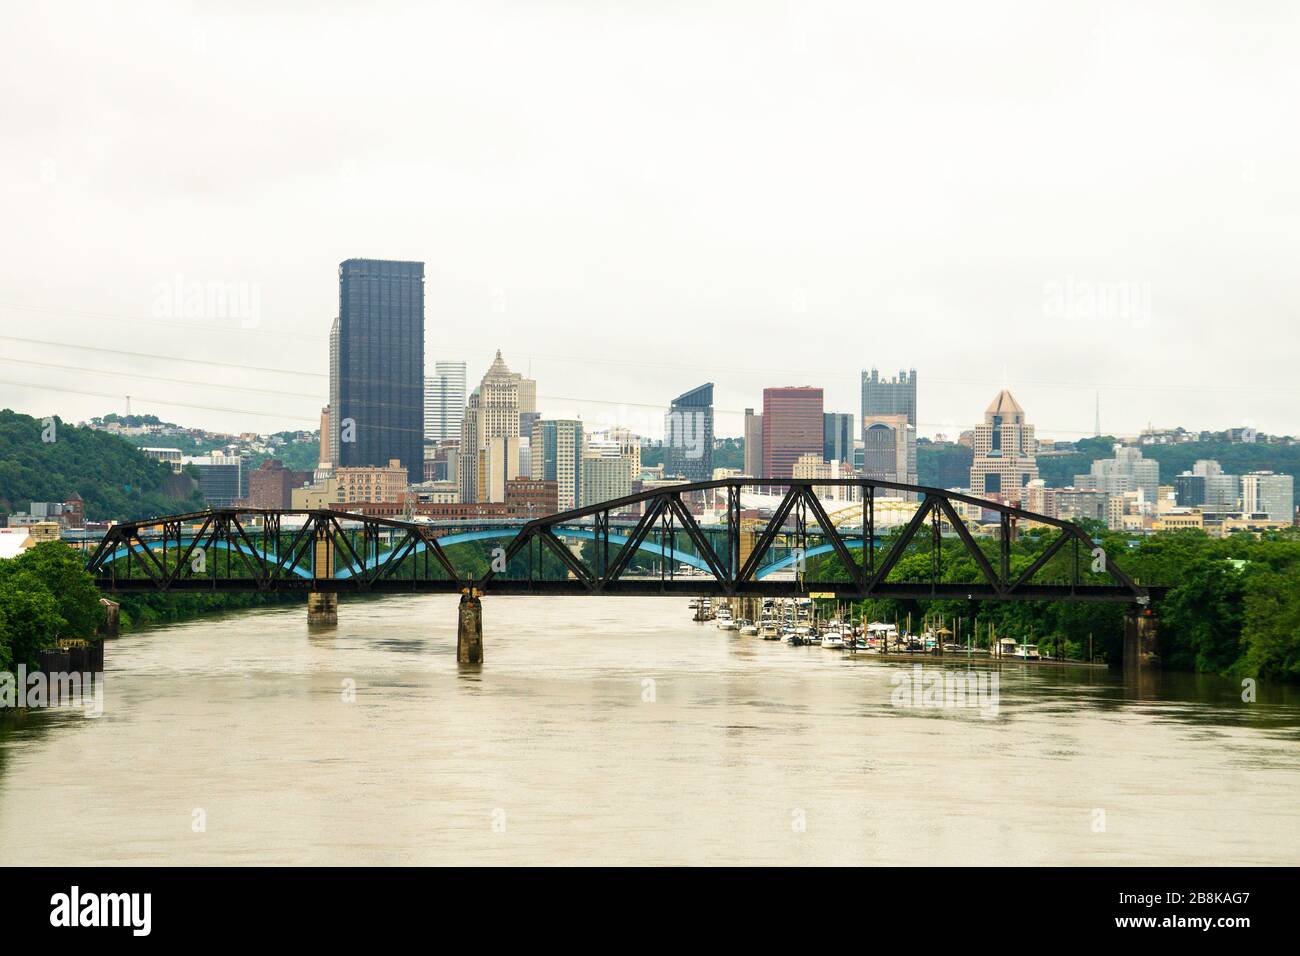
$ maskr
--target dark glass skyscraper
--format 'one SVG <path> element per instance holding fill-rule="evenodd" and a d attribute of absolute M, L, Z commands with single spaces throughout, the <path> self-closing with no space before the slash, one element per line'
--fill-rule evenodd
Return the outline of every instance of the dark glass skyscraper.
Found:
<path fill-rule="evenodd" d="M 394 458 L 406 468 L 411 482 L 423 480 L 424 266 L 422 262 L 352 259 L 339 264 L 339 310 L 336 354 L 338 407 L 332 414 L 331 425 L 338 439 L 337 466 L 386 466 Z"/>
<path fill-rule="evenodd" d="M 845 462 L 852 463 L 854 448 L 853 414 L 849 413 L 825 412 L 823 416 L 823 460 L 827 462 Z"/>
<path fill-rule="evenodd" d="M 713 383 L 707 383 L 685 393 L 673 400 L 666 420 L 664 458 L 664 477 L 679 477 L 691 482 L 707 481 L 712 479 L 714 431 Z"/>

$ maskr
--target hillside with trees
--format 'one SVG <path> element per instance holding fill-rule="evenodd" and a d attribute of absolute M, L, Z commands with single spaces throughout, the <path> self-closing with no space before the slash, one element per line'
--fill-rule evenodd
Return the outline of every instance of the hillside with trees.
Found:
<path fill-rule="evenodd" d="M 123 439 L 101 431 L 77 427 L 54 418 L 47 427 L 44 420 L 0 409 L 0 510 L 27 511 L 32 501 L 65 501 L 75 492 L 83 498 L 88 520 L 133 519 L 203 509 L 205 505 L 195 483 L 187 476 L 175 476 L 167 464 L 150 459 Z"/>

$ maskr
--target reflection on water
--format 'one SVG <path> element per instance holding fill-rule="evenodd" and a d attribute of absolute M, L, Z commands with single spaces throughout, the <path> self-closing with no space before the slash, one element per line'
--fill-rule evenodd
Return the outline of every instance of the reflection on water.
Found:
<path fill-rule="evenodd" d="M 793 648 L 691 622 L 684 600 L 652 598 L 486 598 L 484 667 L 465 671 L 455 664 L 455 597 L 411 596 L 342 604 L 338 629 L 308 634 L 303 607 L 250 611 L 123 637 L 108 647 L 105 715 L 91 721 L 77 709 L 0 717 L 0 862 L 30 864 L 185 863 L 882 863 L 1251 864 L 1300 862 L 1300 694 L 1261 684 L 1258 703 L 1244 704 L 1238 683 L 1205 676 L 1160 674 L 1136 686 L 1098 669 L 1003 664 L 996 717 L 971 708 L 898 708 L 890 702 L 903 666 L 816 647 Z"/>

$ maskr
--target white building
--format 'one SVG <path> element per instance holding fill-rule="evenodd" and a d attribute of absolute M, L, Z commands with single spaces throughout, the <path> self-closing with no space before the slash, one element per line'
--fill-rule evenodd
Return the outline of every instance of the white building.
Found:
<path fill-rule="evenodd" d="M 1283 521 L 1289 524 L 1294 521 L 1294 476 L 1267 472 L 1253 472 L 1241 475 L 1242 489 L 1242 508 L 1244 515 L 1266 514 L 1270 520 Z"/>
<path fill-rule="evenodd" d="M 445 441 L 459 438 L 466 402 L 467 366 L 465 362 L 437 361 L 434 367 L 434 374 L 425 378 L 424 387 L 424 437 L 426 441 Z"/>

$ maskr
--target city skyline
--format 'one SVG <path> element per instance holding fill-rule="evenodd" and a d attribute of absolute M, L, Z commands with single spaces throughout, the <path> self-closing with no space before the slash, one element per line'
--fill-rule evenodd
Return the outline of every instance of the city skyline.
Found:
<path fill-rule="evenodd" d="M 846 4 L 813 14 L 746 11 L 741 43 L 717 22 L 696 22 L 685 39 L 667 12 L 619 10 L 599 32 L 579 11 L 531 12 L 505 32 L 486 11 L 406 11 L 404 35 L 392 38 L 380 13 L 359 10 L 346 28 L 292 12 L 283 28 L 322 30 L 286 83 L 266 92 L 254 77 L 282 72 L 279 36 L 238 12 L 161 10 L 113 15 L 91 9 L 50 31 L 42 11 L 14 10 L 11 30 L 31 40 L 1 60 L 12 120 L 0 159 L 11 221 L 46 225 L 0 235 L 0 323 L 5 334 L 0 406 L 76 419 L 132 408 L 228 431 L 301 427 L 319 414 L 336 262 L 359 255 L 429 262 L 427 309 L 458 336 L 454 346 L 431 332 L 425 350 L 485 366 L 498 347 L 543 384 L 545 414 L 591 420 L 622 404 L 655 406 L 703 381 L 714 381 L 718 434 L 741 435 L 741 416 L 765 387 L 812 380 L 826 389 L 827 408 L 855 410 L 858 369 L 919 367 L 925 386 L 918 435 L 974 423 L 989 394 L 1005 385 L 1032 406 L 1043 437 L 1091 435 L 1098 392 L 1103 431 L 1133 433 L 1148 423 L 1300 434 L 1293 348 L 1256 349 L 1251 342 L 1287 341 L 1296 286 L 1285 252 L 1298 201 L 1287 184 L 1299 150 L 1285 90 L 1295 87 L 1297 24 L 1266 10 L 1222 44 L 1212 11 L 1190 11 L 1174 35 L 1141 10 L 1043 12 L 1002 31 L 995 16 L 952 4 L 928 19 L 924 33 L 944 67 L 896 54 L 918 27 L 910 10 L 862 11 Z M 146 72 L 146 85 L 112 65 L 151 60 L 146 22 L 168 31 L 185 57 L 208 62 L 205 49 L 240 48 L 201 71 Z M 367 73 L 339 67 L 338 49 L 381 35 L 398 49 Z M 486 43 L 516 68 L 486 75 L 469 52 Z M 746 88 L 751 55 L 782 65 L 766 82 Z M 1234 327 L 1251 331 L 1227 352 L 1201 347 Z M 397 86 L 422 123 L 405 122 L 384 93 Z M 268 357 L 283 371 L 282 397 L 265 396 Z M 660 49 L 682 44 L 671 82 L 663 82 Z M 609 134 L 583 148 L 591 114 L 605 116 Z M 997 333 L 998 349 L 970 350 L 971 330 Z M 624 66 L 612 88 L 588 82 L 613 66 Z M 532 38 L 543 21 L 557 45 L 544 51 Z M 337 103 L 326 115 L 300 109 L 302 101 Z M 223 361 L 221 372 L 168 357 Z M 954 149 L 979 131 L 982 150 Z M 788 133 L 771 142 L 773 111 Z M 1164 113 L 1173 88 L 1186 108 Z M 243 88 L 240 111 L 219 106 Z M 515 73 L 535 78 L 521 97 Z"/>

